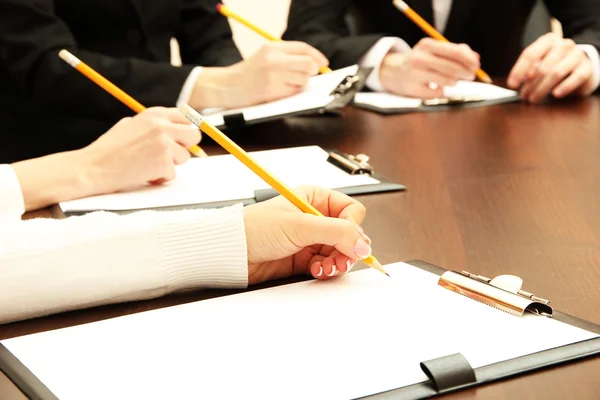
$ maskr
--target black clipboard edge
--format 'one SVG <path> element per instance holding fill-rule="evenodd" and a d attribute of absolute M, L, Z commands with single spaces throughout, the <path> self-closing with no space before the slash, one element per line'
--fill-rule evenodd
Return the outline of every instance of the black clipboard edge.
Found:
<path fill-rule="evenodd" d="M 512 103 L 521 101 L 520 96 L 513 96 L 505 98 L 481 101 L 468 102 L 452 105 L 437 105 L 421 106 L 413 108 L 382 108 L 366 104 L 352 103 L 354 107 L 387 115 L 403 114 L 417 112 L 421 112 L 444 111 L 489 106 Z"/>
<path fill-rule="evenodd" d="M 346 94 L 338 96 L 328 104 L 324 106 L 281 114 L 274 115 L 262 118 L 254 119 L 247 121 L 245 119 L 243 123 L 229 124 L 216 125 L 217 128 L 225 130 L 232 129 L 238 129 L 243 127 L 282 119 L 291 117 L 295 117 L 317 115 L 337 115 L 339 109 L 344 107 L 352 103 L 355 94 L 363 89 L 366 83 L 366 79 L 372 70 L 372 68 L 359 67 L 355 76 L 359 76 L 359 81 L 353 85 L 351 90 L 349 90 Z"/>
<path fill-rule="evenodd" d="M 596 338 L 539 352 L 474 369 L 478 382 L 457 387 L 438 393 L 429 381 L 424 382 L 365 397 L 362 399 L 384 400 L 399 399 L 408 400 L 428 398 L 461 390 L 543 369 L 561 364 L 568 363 L 590 357 L 600 355 L 600 338 Z M 555 310 L 553 314 L 553 319 L 596 333 L 600 335 L 600 325 L 589 322 Z M 437 275 L 443 274 L 447 270 L 421 260 L 413 260 L 406 263 Z"/>
<path fill-rule="evenodd" d="M 32 400 L 58 400 L 58 398 L 28 369 L 11 353 L 0 342 L 0 372 L 4 373 L 7 378 L 27 397 Z"/>

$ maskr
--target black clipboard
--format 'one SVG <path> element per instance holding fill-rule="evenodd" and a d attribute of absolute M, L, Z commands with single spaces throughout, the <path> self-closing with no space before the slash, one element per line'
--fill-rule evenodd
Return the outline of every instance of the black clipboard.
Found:
<path fill-rule="evenodd" d="M 435 362 L 439 360 L 423 360 L 422 367 L 426 370 L 431 380 L 368 396 L 362 399 L 385 400 L 397 399 L 408 400 L 428 398 L 523 374 L 536 370 L 593 356 L 600 354 L 600 337 L 531 354 L 482 367 L 471 369 L 469 365 L 461 364 L 461 358 L 456 354 L 449 356 L 451 363 Z M 56 396 L 25 366 L 0 343 L 0 370 L 29 398 L 33 400 L 59 400 Z M 600 334 L 600 325 L 595 324 L 554 310 L 553 318 L 567 324 Z M 447 270 L 420 260 L 413 260 L 405 263 L 440 276 Z M 445 384 L 443 389 L 437 389 L 441 384 Z"/>
<path fill-rule="evenodd" d="M 355 94 L 363 89 L 367 78 L 372 70 L 372 68 L 359 67 L 354 75 L 346 76 L 334 90 L 331 94 L 335 98 L 322 108 L 322 106 L 286 113 L 271 115 L 267 117 L 247 120 L 244 116 L 244 112 L 230 113 L 225 112 L 223 115 L 223 124 L 215 125 L 219 129 L 237 129 L 242 127 L 281 119 L 291 117 L 315 115 L 325 115 L 330 114 L 335 115 L 339 114 L 339 110 L 352 102 Z M 210 114 L 205 116 L 210 118 Z"/>
<path fill-rule="evenodd" d="M 342 187 L 333 189 L 350 196 L 402 191 L 406 191 L 406 186 L 395 182 L 383 176 L 373 172 L 372 167 L 359 156 L 365 157 L 362 154 L 357 156 L 346 154 L 334 149 L 323 149 L 331 155 L 327 161 L 350 174 L 366 173 L 381 183 L 376 184 Z M 150 210 L 161 211 L 167 211 L 214 208 L 219 208 L 231 206 L 241 203 L 245 206 L 268 200 L 279 195 L 274 189 L 254 190 L 254 197 L 250 198 L 204 203 L 160 207 L 150 208 Z M 72 216 L 80 216 L 92 212 L 102 210 L 93 210 L 69 212 L 65 212 L 61 209 L 60 204 L 56 204 L 50 207 L 50 211 L 53 218 L 60 219 Z M 103 210 L 122 215 L 140 211 L 137 208 L 130 210 Z"/>
<path fill-rule="evenodd" d="M 352 102 L 354 107 L 371 111 L 386 115 L 403 114 L 407 113 L 422 112 L 444 111 L 489 106 L 519 102 L 522 99 L 517 95 L 514 96 L 490 100 L 468 99 L 434 99 L 425 102 L 418 107 L 396 108 L 385 108 L 379 107 L 369 104 Z"/>
<path fill-rule="evenodd" d="M 439 363 L 443 366 L 435 371 L 425 371 L 431 380 L 368 396 L 362 399 L 384 400 L 399 399 L 408 400 L 428 398 L 465 389 L 549 367 L 593 356 L 600 355 L 600 337 L 584 341 L 546 350 L 497 363 L 469 370 L 469 367 L 460 364 L 461 359 L 455 355 L 449 355 L 450 363 Z M 554 310 L 552 318 L 567 324 L 595 333 L 600 335 L 600 325 L 565 314 Z M 448 270 L 420 260 L 413 260 L 405 263 L 440 276 Z M 448 384 L 442 388 L 436 387 L 435 378 L 440 378 Z M 454 371 L 448 369 L 448 364 L 454 364 Z M 423 363 L 435 360 L 423 360 Z M 430 373 L 442 375 L 437 377 Z"/>

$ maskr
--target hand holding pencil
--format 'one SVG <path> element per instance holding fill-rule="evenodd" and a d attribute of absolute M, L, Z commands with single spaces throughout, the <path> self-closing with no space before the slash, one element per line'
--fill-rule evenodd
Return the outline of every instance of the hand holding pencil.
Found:
<path fill-rule="evenodd" d="M 407 16 L 406 17 L 424 31 L 429 37 L 421 40 L 411 48 L 406 45 L 397 44 L 383 59 L 379 72 L 380 83 L 385 90 L 399 95 L 426 99 L 444 97 L 444 86 L 453 86 L 460 80 L 473 80 L 477 78 L 485 83 L 491 83 L 491 79 L 481 68 L 479 54 L 472 50 L 468 45 L 451 43 L 439 32 L 413 10 L 403 0 L 393 0 L 394 5 Z"/>

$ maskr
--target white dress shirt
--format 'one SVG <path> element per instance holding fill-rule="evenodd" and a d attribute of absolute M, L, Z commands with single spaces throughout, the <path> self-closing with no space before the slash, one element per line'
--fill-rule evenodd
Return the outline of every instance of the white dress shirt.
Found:
<path fill-rule="evenodd" d="M 403 39 L 392 37 L 384 37 L 377 42 L 362 58 L 359 63 L 362 67 L 369 67 L 373 69 L 366 82 L 367 87 L 376 91 L 384 91 L 379 80 L 379 70 L 384 57 L 390 52 L 406 52 L 410 51 L 410 47 Z M 445 31 L 452 6 L 452 0 L 432 0 L 432 5 L 435 28 L 442 33 Z M 593 69 L 594 89 L 597 89 L 600 84 L 600 55 L 594 46 L 585 44 L 576 46 L 584 51 L 592 63 Z"/>
<path fill-rule="evenodd" d="M 213 210 L 192 210 L 163 212 L 143 211 L 123 216 L 102 212 L 59 220 L 49 219 L 19 220 L 25 207 L 18 179 L 12 167 L 0 164 L 0 324 L 78 308 L 86 308 L 102 304 L 154 298 L 176 291 L 203 288 L 243 288 L 247 286 L 248 271 L 243 209 L 242 205 Z"/>

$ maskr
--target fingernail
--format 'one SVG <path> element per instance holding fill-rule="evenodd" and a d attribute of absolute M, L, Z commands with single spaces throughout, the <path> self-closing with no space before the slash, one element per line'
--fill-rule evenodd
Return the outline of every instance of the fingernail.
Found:
<path fill-rule="evenodd" d="M 335 263 L 333 266 L 332 264 L 332 270 L 330 274 L 327 275 L 330 277 L 332 277 L 336 275 L 338 271 L 337 270 Z"/>
<path fill-rule="evenodd" d="M 367 242 L 361 238 L 359 238 L 356 243 L 354 249 L 355 254 L 360 258 L 362 259 L 370 256 L 372 251 L 371 248 Z"/>
<path fill-rule="evenodd" d="M 370 245 L 372 243 L 370 238 L 365 234 L 363 229 L 361 226 L 357 225 L 356 224 L 356 228 L 359 234 L 363 239 L 364 240 Z"/>
<path fill-rule="evenodd" d="M 318 274 L 317 272 L 316 277 L 321 277 L 323 274 L 323 268 L 321 265 L 319 268 Z"/>
<path fill-rule="evenodd" d="M 355 261 L 351 260 L 353 259 L 348 259 L 346 262 L 347 268 L 346 273 L 349 273 L 352 269 L 355 264 Z"/>

